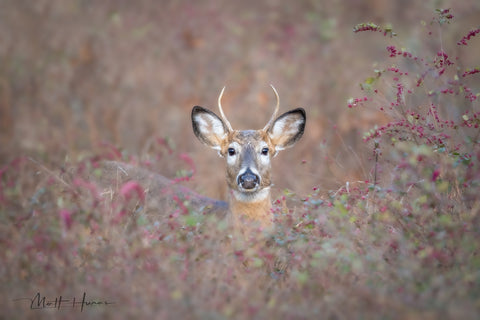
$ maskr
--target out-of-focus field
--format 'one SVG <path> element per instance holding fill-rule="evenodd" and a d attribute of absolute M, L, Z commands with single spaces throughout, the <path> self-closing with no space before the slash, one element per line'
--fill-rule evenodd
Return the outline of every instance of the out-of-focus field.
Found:
<path fill-rule="evenodd" d="M 314 1 L 212 1 L 100 1 L 70 0 L 30 1 L 0 0 L 0 180 L 1 247 L 4 260 L 0 269 L 0 299 L 7 304 L 0 312 L 5 319 L 106 317 L 117 318 L 309 318 L 349 319 L 378 317 L 386 319 L 434 319 L 440 316 L 474 318 L 480 308 L 478 261 L 478 245 L 469 251 L 471 241 L 479 239 L 477 234 L 463 240 L 459 255 L 451 261 L 438 252 L 441 267 L 424 257 L 438 254 L 433 247 L 416 261 L 417 249 L 394 231 L 391 239 L 372 225 L 366 215 L 393 201 L 387 196 L 373 205 L 360 195 L 353 209 L 348 199 L 324 200 L 330 190 L 343 190 L 341 186 L 362 186 L 375 178 L 374 144 L 361 141 L 364 133 L 391 120 L 387 115 L 372 108 L 348 108 L 349 98 L 364 96 L 359 86 L 380 65 L 389 65 L 384 37 L 352 32 L 354 26 L 365 21 L 394 26 L 399 47 L 436 51 L 423 37 L 436 8 L 451 8 L 456 20 L 441 36 L 442 44 L 465 64 L 460 67 L 479 66 L 480 41 L 472 41 L 468 51 L 461 51 L 453 45 L 480 22 L 480 4 L 477 0 L 443 1 Z M 113 218 L 101 215 L 118 209 L 114 200 L 98 205 L 95 187 L 74 180 L 75 174 L 96 169 L 84 164 L 94 158 L 149 164 L 154 171 L 172 179 L 193 171 L 186 185 L 201 194 L 224 201 L 227 197 L 222 159 L 194 138 L 189 114 L 195 104 L 217 111 L 217 97 L 224 85 L 223 109 L 235 129 L 262 128 L 272 113 L 275 102 L 270 83 L 279 91 L 282 112 L 299 106 L 307 110 L 306 134 L 293 149 L 283 151 L 273 162 L 274 191 L 277 211 L 289 200 L 303 217 L 283 218 L 288 230 L 294 221 L 306 229 L 287 241 L 289 254 L 297 251 L 286 279 L 278 280 L 264 271 L 273 258 L 273 248 L 248 251 L 248 242 L 233 254 L 215 240 L 229 236 L 214 220 L 204 222 L 210 232 L 185 229 L 170 221 L 166 226 L 156 217 L 154 229 L 132 231 Z M 49 296 L 89 294 L 116 302 L 114 306 L 91 308 L 85 313 L 72 310 L 30 310 L 30 303 L 12 302 L 16 298 L 32 297 L 38 292 Z M 323 230 L 308 229 L 302 219 L 310 213 Z M 464 273 L 444 271 L 459 261 L 468 262 Z M 391 180 L 390 162 L 377 178 L 381 182 Z M 314 190 L 319 202 L 309 207 L 302 203 Z M 462 213 L 478 211 L 478 201 L 466 206 Z M 339 217 L 322 217 L 333 206 Z M 68 183 L 82 187 L 87 195 L 76 193 Z M 249 262 L 245 269 L 237 266 L 244 255 Z M 414 239 L 428 243 L 421 230 Z M 345 227 L 344 223 L 358 223 L 357 227 Z M 151 245 L 146 239 L 161 239 Z M 451 249 L 459 243 L 445 244 Z"/>
<path fill-rule="evenodd" d="M 214 197 L 226 197 L 220 168 L 222 164 L 215 153 L 198 143 L 191 130 L 190 113 L 194 104 L 216 109 L 216 100 L 222 86 L 228 86 L 224 98 L 225 111 L 235 128 L 261 128 L 270 116 L 275 102 L 269 84 L 274 84 L 279 92 L 283 111 L 296 107 L 305 107 L 308 116 L 307 131 L 301 142 L 293 150 L 280 154 L 274 166 L 275 185 L 305 193 L 313 184 L 329 190 L 348 181 L 365 180 L 371 176 L 372 164 L 364 161 L 371 151 L 360 141 L 364 131 L 386 120 L 369 111 L 353 113 L 346 107 L 348 98 L 359 95 L 358 84 L 370 75 L 375 63 L 386 59 L 384 45 L 379 38 L 353 34 L 352 27 L 361 22 L 391 23 L 407 45 L 420 46 L 421 21 L 429 21 L 435 6 L 452 6 L 454 2 L 372 1 L 297 1 L 288 4 L 280 1 L 203 2 L 177 1 L 104 1 L 100 3 L 87 1 L 1 1 L 0 89 L 2 157 L 4 161 L 25 153 L 49 159 L 75 158 L 104 148 L 104 142 L 122 148 L 127 154 L 146 155 L 156 138 L 170 138 L 177 150 L 190 154 L 195 160 L 198 170 L 196 179 L 202 192 Z M 474 1 L 457 1 L 455 5 L 456 27 L 444 36 L 445 41 L 459 38 L 464 31 L 478 23 L 478 4 Z M 163 175 L 171 176 L 182 166 L 177 163 L 164 165 Z"/>

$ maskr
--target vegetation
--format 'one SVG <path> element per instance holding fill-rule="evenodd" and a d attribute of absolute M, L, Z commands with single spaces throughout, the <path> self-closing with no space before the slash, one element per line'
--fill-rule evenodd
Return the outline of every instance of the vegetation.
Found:
<path fill-rule="evenodd" d="M 153 206 L 144 181 L 134 179 L 126 183 L 103 185 L 102 161 L 112 159 L 127 162 L 151 171 L 159 171 L 159 163 L 174 163 L 180 166 L 171 184 L 191 186 L 201 165 L 174 145 L 175 139 L 154 139 L 139 156 L 106 144 L 96 152 L 75 153 L 75 158 L 56 158 L 40 151 L 17 154 L 0 166 L 0 218 L 1 296 L 3 303 L 0 313 L 8 318 L 92 318 L 113 319 L 132 318 L 225 319 L 308 319 L 475 319 L 480 311 L 480 75 L 478 62 L 467 59 L 473 43 L 480 41 L 480 28 L 470 29 L 452 43 L 445 43 L 443 37 L 456 23 L 454 10 L 437 10 L 432 21 L 423 22 L 424 42 L 408 49 L 402 34 L 390 27 L 367 22 L 354 27 L 357 38 L 380 37 L 385 57 L 361 84 L 358 97 L 349 99 L 344 107 L 354 118 L 366 112 L 381 120 L 364 133 L 362 147 L 371 152 L 362 166 L 370 169 L 359 182 L 347 178 L 332 191 L 320 183 L 311 185 L 305 194 L 284 190 L 273 202 L 277 228 L 273 234 L 259 234 L 246 239 L 236 236 L 225 222 L 193 205 L 191 199 L 171 194 L 175 204 L 169 211 Z M 85 292 L 89 305 L 71 307 L 73 297 L 79 302 Z M 70 300 L 59 307 L 58 297 Z M 52 303 L 45 308 L 41 296 Z M 31 306 L 43 308 L 31 311 Z"/>

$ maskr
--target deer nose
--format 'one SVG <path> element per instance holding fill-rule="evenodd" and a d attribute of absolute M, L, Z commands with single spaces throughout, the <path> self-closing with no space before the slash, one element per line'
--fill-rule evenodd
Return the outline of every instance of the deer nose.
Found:
<path fill-rule="evenodd" d="M 255 188 L 258 186 L 260 179 L 258 175 L 254 173 L 248 168 L 245 172 L 238 177 L 238 185 L 242 187 L 242 188 L 246 190 L 250 190 Z"/>

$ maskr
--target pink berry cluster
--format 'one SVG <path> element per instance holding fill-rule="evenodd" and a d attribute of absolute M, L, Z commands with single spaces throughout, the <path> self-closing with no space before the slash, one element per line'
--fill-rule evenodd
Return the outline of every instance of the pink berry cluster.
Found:
<path fill-rule="evenodd" d="M 390 57 L 402 56 L 406 58 L 412 58 L 415 60 L 419 59 L 418 58 L 413 56 L 410 52 L 404 50 L 398 49 L 394 46 L 393 45 L 391 46 L 387 46 L 386 50 L 390 53 Z"/>
<path fill-rule="evenodd" d="M 449 23 L 454 17 L 449 8 L 447 9 L 437 9 L 436 12 L 438 13 L 438 17 L 439 18 L 435 19 L 440 25 L 445 23 Z"/>
<path fill-rule="evenodd" d="M 349 108 L 363 105 L 367 107 L 375 103 L 378 110 L 385 113 L 391 120 L 386 124 L 374 128 L 364 136 L 364 141 L 373 141 L 376 145 L 375 150 L 381 155 L 380 148 L 389 144 L 394 145 L 399 141 L 410 141 L 420 145 L 427 145 L 436 150 L 448 150 L 452 156 L 463 154 L 468 155 L 474 147 L 464 142 L 474 137 L 477 133 L 469 131 L 480 128 L 480 112 L 476 103 L 480 94 L 475 92 L 474 88 L 470 86 L 465 78 L 480 73 L 480 67 L 467 69 L 463 72 L 458 70 L 459 58 L 452 58 L 448 53 L 448 49 L 442 47 L 428 56 L 420 57 L 407 50 L 394 45 L 388 45 L 386 49 L 389 58 L 396 59 L 395 63 L 383 69 L 375 70 L 376 76 L 368 78 L 360 88 L 368 93 L 364 98 L 351 99 L 347 102 Z M 441 25 L 454 18 L 449 9 L 437 11 L 439 16 L 433 21 Z M 471 31 L 460 40 L 458 44 L 464 45 L 473 37 L 480 32 L 480 28 Z M 376 25 L 366 24 L 357 26 L 359 31 L 380 31 Z M 428 32 L 428 36 L 432 36 L 433 32 Z M 452 107 L 458 110 L 453 112 Z"/>
<path fill-rule="evenodd" d="M 468 45 L 467 42 L 468 41 L 473 37 L 475 37 L 479 32 L 480 34 L 480 28 L 477 28 L 472 30 L 459 41 L 458 40 L 457 45 Z"/>
<path fill-rule="evenodd" d="M 438 112 L 438 107 L 432 104 L 428 107 L 428 111 L 423 113 L 413 110 L 409 110 L 405 112 L 405 117 L 401 119 L 387 123 L 387 124 L 379 127 L 372 131 L 364 137 L 364 141 L 368 141 L 386 135 L 391 138 L 394 137 L 399 141 L 404 141 L 415 140 L 424 144 L 439 147 L 444 146 L 446 141 L 452 137 L 444 129 L 456 130 L 458 126 L 473 127 L 477 128 L 480 122 L 479 113 L 475 113 L 470 117 L 464 114 L 462 123 L 458 124 L 451 120 L 445 119 L 441 119 Z"/>
<path fill-rule="evenodd" d="M 366 97 L 360 98 L 353 98 L 349 99 L 348 103 L 348 107 L 351 108 L 356 107 L 360 105 L 362 105 L 362 103 L 368 101 L 368 97 L 364 96 Z"/>
<path fill-rule="evenodd" d="M 478 67 L 473 68 L 475 69 L 467 69 L 462 75 L 462 77 L 467 77 L 465 76 L 472 75 L 478 73 L 480 73 L 480 68 Z"/>

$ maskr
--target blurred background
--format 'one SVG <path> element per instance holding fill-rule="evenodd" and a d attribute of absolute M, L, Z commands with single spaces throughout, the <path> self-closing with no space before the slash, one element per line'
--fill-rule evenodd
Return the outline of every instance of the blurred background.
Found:
<path fill-rule="evenodd" d="M 325 191 L 351 181 L 371 179 L 373 164 L 371 159 L 372 147 L 362 142 L 362 134 L 374 125 L 385 123 L 383 115 L 371 110 L 348 109 L 346 101 L 351 97 L 363 96 L 358 85 L 371 75 L 375 66 L 387 62 L 386 41 L 391 41 L 378 34 L 367 33 L 353 34 L 352 29 L 357 23 L 372 22 L 382 25 L 391 24 L 399 36 L 394 41 L 413 50 L 421 46 L 425 30 L 437 8 L 451 8 L 456 22 L 441 39 L 453 51 L 457 41 L 480 22 L 480 2 L 476 0 L 429 0 L 421 1 L 347 0 L 185 1 L 122 0 L 114 1 L 70 0 L 0 0 L 0 165 L 18 156 L 28 155 L 47 163 L 56 163 L 102 152 L 106 145 L 118 147 L 125 154 L 143 160 L 158 161 L 157 171 L 169 177 L 189 166 L 174 155 L 186 153 L 193 159 L 196 169 L 192 188 L 212 197 L 226 198 L 223 163 L 217 154 L 197 141 L 192 131 L 189 113 L 196 104 L 217 111 L 216 101 L 222 87 L 227 86 L 223 101 L 224 111 L 235 129 L 262 128 L 272 113 L 276 101 L 269 84 L 273 84 L 279 92 L 282 112 L 301 106 L 307 111 L 307 128 L 303 139 L 292 149 L 280 153 L 273 163 L 276 192 L 288 188 L 304 195 L 315 185 Z M 174 154 L 165 156 L 160 141 L 167 141 Z"/>

